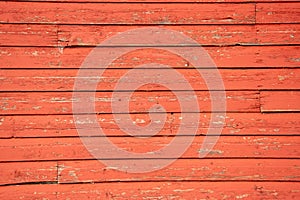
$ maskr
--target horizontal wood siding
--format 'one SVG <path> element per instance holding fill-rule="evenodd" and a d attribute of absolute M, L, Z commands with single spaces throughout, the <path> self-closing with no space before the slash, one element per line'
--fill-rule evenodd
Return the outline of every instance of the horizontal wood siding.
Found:
<path fill-rule="evenodd" d="M 11 0 L 0 2 L 0 199 L 14 200 L 53 199 L 300 199 L 300 30 L 300 2 L 296 0 L 99 0 Z M 126 151 L 140 153 L 156 151 L 169 144 L 177 135 L 182 120 L 179 100 L 173 92 L 162 86 L 149 84 L 139 88 L 130 96 L 131 91 L 117 91 L 119 95 L 128 96 L 130 111 L 114 114 L 111 105 L 115 85 L 124 74 L 138 65 L 153 62 L 171 66 L 188 80 L 196 94 L 200 111 L 186 111 L 191 117 L 200 115 L 198 130 L 193 134 L 195 123 L 185 122 L 187 133 L 179 136 L 183 141 L 192 139 L 191 144 L 180 158 L 163 169 L 147 173 L 124 173 L 102 163 L 109 158 L 114 163 L 141 162 L 137 159 L 120 157 L 96 159 L 85 147 L 77 132 L 72 108 L 74 84 L 79 68 L 86 57 L 98 44 L 114 35 L 134 28 L 162 27 L 183 33 L 201 45 L 213 59 L 223 79 L 226 95 L 226 110 L 218 109 L 212 111 L 212 101 L 221 101 L 210 94 L 222 94 L 218 87 L 208 88 L 203 78 L 195 68 L 203 72 L 216 70 L 209 66 L 203 70 L 177 55 L 142 42 L 134 44 L 140 48 L 115 59 L 104 73 L 102 82 L 97 86 L 95 94 L 95 111 L 91 113 L 83 110 L 76 113 L 87 118 L 79 122 L 94 128 L 94 123 L 87 119 L 95 115 L 109 141 Z M 132 121 L 139 126 L 147 126 L 151 121 L 149 114 L 161 118 L 163 113 L 147 112 L 154 104 L 160 104 L 166 109 L 166 122 L 156 135 L 148 138 L 129 137 L 116 123 L 125 115 L 130 114 Z M 199 159 L 201 146 L 207 135 L 212 115 L 225 116 L 223 129 L 217 144 L 205 158 Z M 149 156 L 142 161 L 147 165 L 165 161 L 176 157 L 157 158 Z M 120 44 L 103 47 L 109 50 L 115 47 L 132 49 L 131 45 Z M 186 105 L 192 101 L 183 91 L 179 91 Z M 87 71 L 89 76 L 99 71 L 92 64 Z M 193 50 L 198 47 L 183 42 L 182 46 Z M 177 48 L 172 44 L 161 44 L 170 48 Z M 159 69 L 167 73 L 172 69 Z M 100 148 L 110 149 L 104 145 Z M 98 137 L 99 141 L 106 138 Z"/>

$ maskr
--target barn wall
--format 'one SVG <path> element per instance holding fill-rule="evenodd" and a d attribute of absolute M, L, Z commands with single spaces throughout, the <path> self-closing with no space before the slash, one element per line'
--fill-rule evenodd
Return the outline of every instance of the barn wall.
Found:
<path fill-rule="evenodd" d="M 175 0 L 168 1 L 156 0 L 39 0 L 27 1 L 0 1 L 0 199 L 97 199 L 268 199 L 300 199 L 300 100 L 300 2 L 295 0 Z M 83 145 L 76 130 L 72 109 L 72 97 L 75 79 L 79 68 L 86 57 L 93 48 L 106 39 L 118 33 L 131 29 L 143 27 L 162 27 L 183 33 L 201 44 L 214 61 L 222 77 L 226 91 L 226 102 L 227 106 L 225 124 L 220 137 L 215 147 L 205 158 L 199 159 L 199 151 L 208 129 L 212 114 L 210 91 L 192 65 L 185 60 L 166 51 L 150 49 L 136 50 L 117 59 L 105 73 L 105 82 L 97 87 L 95 108 L 98 120 L 111 142 L 126 150 L 140 153 L 154 151 L 171 142 L 181 122 L 181 111 L 178 102 L 174 100 L 174 94 L 162 87 L 144 87 L 135 92 L 130 100 L 131 116 L 134 121 L 141 126 L 147 125 L 150 119 L 147 110 L 156 102 L 164 106 L 167 112 L 167 119 L 164 128 L 156 135 L 146 140 L 126 136 L 118 127 L 113 118 L 110 102 L 112 97 L 112 83 L 116 83 L 123 74 L 134 66 L 145 63 L 154 62 L 171 65 L 187 78 L 194 89 L 201 111 L 190 115 L 200 115 L 200 124 L 193 142 L 183 155 L 168 167 L 149 173 L 125 173 L 106 166 L 94 158 Z M 151 164 L 160 161 L 153 158 L 145 161 Z M 224 110 L 216 111 L 222 114 Z"/>

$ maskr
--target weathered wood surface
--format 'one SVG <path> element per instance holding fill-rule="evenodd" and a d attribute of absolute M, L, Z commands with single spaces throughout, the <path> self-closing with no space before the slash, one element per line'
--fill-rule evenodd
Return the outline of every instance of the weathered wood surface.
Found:
<path fill-rule="evenodd" d="M 300 3 L 295 0 L 172 0 L 167 2 L 159 0 L 33 0 L 0 1 L 0 167 L 0 199 L 187 199 L 300 199 L 299 159 L 300 115 L 299 95 L 300 39 Z M 201 145 L 207 133 L 212 114 L 210 90 L 201 78 L 190 62 L 167 51 L 150 48 L 145 49 L 146 43 L 136 44 L 143 49 L 131 52 L 116 59 L 104 74 L 104 82 L 98 85 L 96 96 L 96 119 L 111 142 L 130 152 L 142 153 L 157 150 L 171 142 L 180 127 L 182 117 L 180 107 L 174 95 L 163 87 L 151 86 L 142 88 L 130 98 L 130 116 L 134 123 L 144 127 L 152 121 L 147 111 L 151 105 L 159 103 L 167 110 L 165 125 L 154 138 L 132 138 L 121 130 L 115 120 L 123 119 L 125 113 L 112 115 L 110 106 L 113 89 L 119 78 L 127 71 L 138 65 L 154 62 L 172 66 L 185 76 L 196 91 L 202 113 L 188 113 L 192 116 L 200 115 L 199 126 L 193 143 L 181 157 L 169 166 L 158 171 L 142 174 L 125 173 L 106 166 L 94 158 L 84 147 L 74 124 L 80 123 L 95 128 L 90 114 L 79 113 L 85 118 L 76 121 L 72 114 L 72 92 L 76 75 L 83 61 L 93 48 L 109 37 L 127 30 L 141 27 L 162 27 L 181 32 L 201 44 L 219 68 L 225 84 L 227 111 L 221 137 L 212 151 L 203 159 L 198 158 Z M 190 128 L 180 138 L 191 138 L 195 121 L 182 124 Z M 136 160 L 150 165 L 164 161 L 150 157 L 144 160 Z M 113 162 L 127 164 L 130 160 L 117 157 Z M 195 48 L 183 43 L 192 53 Z M 217 111 L 216 115 L 226 115 L 221 111 Z M 184 103 L 190 103 L 187 96 Z M 90 70 L 91 74 L 95 74 L 96 70 Z"/>
<path fill-rule="evenodd" d="M 9 200 L 13 200 L 21 197 L 25 200 L 40 199 L 44 198 L 53 199 L 83 199 L 87 198 L 92 199 L 136 199 L 138 200 L 145 197 L 155 199 L 159 198 L 166 199 L 192 199 L 196 197 L 200 199 L 212 198 L 213 199 L 240 199 L 244 198 L 253 199 L 298 199 L 300 195 L 299 189 L 300 185 L 296 182 L 229 182 L 190 182 L 133 182 L 129 184 L 126 182 L 121 182 L 86 184 L 60 184 L 38 185 L 25 185 L 0 187 L 0 197 Z"/>
<path fill-rule="evenodd" d="M 52 47 L 63 46 L 95 46 L 99 44 L 110 37 L 119 33 L 133 29 L 149 27 L 147 26 L 90 26 L 48 25 L 0 24 L 0 45 L 3 46 L 48 46 Z M 293 25 L 289 24 L 282 24 L 270 25 L 266 24 L 264 25 L 254 25 L 250 26 L 238 25 L 220 25 L 216 27 L 208 25 L 188 26 L 189 25 L 177 26 L 167 26 L 164 28 L 180 32 L 191 38 L 203 46 L 212 45 L 220 46 L 229 45 L 270 45 L 286 43 L 284 44 L 299 44 L 299 30 L 300 28 L 298 24 Z M 146 44 L 140 43 L 141 46 Z"/>
<path fill-rule="evenodd" d="M 276 92 L 262 92 L 260 97 L 261 101 L 261 111 L 264 112 L 299 112 L 300 110 L 300 92 L 298 91 L 280 91 Z"/>
<path fill-rule="evenodd" d="M 7 185 L 21 183 L 42 183 L 53 182 L 57 181 L 57 162 L 38 162 L 34 163 L 26 162 L 21 162 L 17 163 L 0 163 L 1 170 L 0 175 L 0 185 Z"/>
<path fill-rule="evenodd" d="M 278 3 L 271 5 L 267 3 L 258 3 L 256 7 L 256 22 L 259 23 L 300 23 L 300 3 L 298 2 L 294 2 L 292 3 Z"/>
<path fill-rule="evenodd" d="M 13 93 L 0 93 L 0 105 L 1 115 L 22 114 L 72 114 L 72 104 L 74 100 L 71 92 L 42 93 L 34 92 L 21 94 L 12 92 Z M 233 112 L 296 112 L 300 111 L 300 106 L 299 101 L 300 95 L 298 91 L 262 91 L 258 92 L 254 91 L 226 91 L 226 112 Z M 128 113 L 138 113 L 151 112 L 150 109 L 154 104 L 159 104 L 163 106 L 167 112 L 171 113 L 182 112 L 180 107 L 178 98 L 171 92 L 161 91 L 163 92 L 134 92 L 131 96 L 131 92 L 116 92 L 129 101 L 129 108 Z M 95 113 L 112 113 L 111 102 L 116 101 L 112 96 L 113 92 L 97 92 L 94 99 L 95 105 Z M 200 112 L 211 112 L 211 99 L 210 94 L 218 94 L 221 92 L 215 91 L 200 91 L 195 93 L 198 101 Z M 188 103 L 194 100 L 190 97 L 193 97 L 183 92 L 179 92 L 183 103 L 190 104 Z M 218 112 L 222 112 L 222 110 L 215 110 Z M 85 114 L 84 110 L 81 114 Z"/>
<path fill-rule="evenodd" d="M 0 2 L 0 9 L 6 11 L 1 13 L 0 14 L 0 23 L 18 23 L 61 24 L 141 24 L 155 24 L 159 25 L 172 24 L 255 24 L 255 4 L 144 4 L 140 3 L 132 4 L 112 4 L 100 3 L 96 6 L 90 3 L 81 4 L 75 3 L 66 4 L 58 3 L 54 3 L 24 2 L 21 4 L 17 2 Z"/>
<path fill-rule="evenodd" d="M 0 162 L 7 161 L 30 161 L 53 160 L 90 160 L 94 158 L 87 150 L 79 138 L 49 138 L 31 139 L 24 139 L 4 140 L 0 141 Z M 214 148 L 208 155 L 207 158 L 300 158 L 299 147 L 300 143 L 299 136 L 222 136 Z M 153 152 L 169 144 L 175 137 L 159 137 L 143 138 L 121 137 L 110 137 L 109 140 L 119 147 L 125 150 L 138 153 Z M 202 136 L 196 136 L 192 144 L 182 156 L 182 158 L 192 158 L 196 159 L 199 157 L 199 153 L 204 137 Z M 108 148 L 104 142 L 101 144 L 101 148 Z M 182 136 L 183 143 L 187 140 Z M 174 156 L 164 157 L 167 158 L 174 158 Z"/>
<path fill-rule="evenodd" d="M 21 96 L 20 93 L 0 93 L 0 107 L 1 115 L 20 114 L 73 114 L 72 105 L 73 102 L 80 102 L 85 103 L 85 101 L 80 99 L 76 100 L 72 97 L 73 93 L 71 92 L 57 92 L 55 93 L 51 92 L 47 93 L 45 92 L 41 93 L 35 92 L 37 93 L 23 93 Z M 143 113 L 148 112 L 153 105 L 160 104 L 167 112 L 171 113 L 188 112 L 180 107 L 180 102 L 187 105 L 195 101 L 194 96 L 185 92 L 178 92 L 179 99 L 173 92 L 134 92 L 131 96 L 131 92 L 97 92 L 93 101 L 92 98 L 89 102 L 95 103 L 95 113 L 112 113 L 111 102 L 119 101 L 117 97 L 113 97 L 112 95 L 120 95 L 125 100 L 129 101 L 129 108 L 128 112 L 133 113 Z M 228 112 L 260 112 L 260 108 L 259 93 L 255 91 L 228 91 L 226 94 L 226 103 L 227 101 L 226 110 Z M 211 112 L 211 102 L 212 100 L 210 95 L 219 95 L 222 93 L 217 91 L 211 92 L 205 91 L 195 92 L 200 112 Z M 224 110 L 215 110 L 215 112 L 224 112 Z M 80 110 L 82 114 L 87 112 L 84 110 Z M 221 97 L 217 98 L 216 101 L 220 101 Z M 192 107 L 188 111 L 193 112 Z"/>
<path fill-rule="evenodd" d="M 0 91 L 7 91 L 74 91 L 74 84 L 79 70 L 0 70 Z M 300 89 L 300 69 L 280 69 L 238 70 L 230 70 L 222 69 L 217 71 L 221 76 L 226 90 L 243 90 L 284 89 L 286 90 L 291 89 Z M 101 76 L 97 75 L 97 69 L 91 69 L 89 70 L 85 70 L 84 77 L 78 76 L 82 79 L 85 78 L 87 84 L 82 86 L 80 91 L 91 91 L 93 87 L 90 87 L 95 83 L 97 83 L 97 90 L 109 90 L 113 91 L 120 78 L 130 70 L 122 69 L 117 70 L 111 69 L 107 69 Z M 208 90 L 208 86 L 202 78 L 200 73 L 195 69 L 178 69 L 177 72 L 183 75 L 190 84 L 193 90 Z M 146 70 L 136 71 L 134 73 L 141 77 L 149 79 L 159 78 L 153 76 L 151 72 L 169 73 L 174 69 L 144 69 Z M 169 78 L 164 80 L 166 85 L 171 84 L 173 85 L 173 90 L 187 90 L 183 80 Z M 166 90 L 166 88 L 160 85 L 154 84 L 148 84 L 137 89 L 142 90 Z M 201 72 L 207 74 L 207 80 L 214 81 L 218 78 L 214 75 L 215 69 L 202 69 Z M 125 80 L 121 83 L 125 85 L 131 82 L 140 84 L 141 78 L 134 80 Z M 209 89 L 210 90 L 220 90 L 220 88 L 213 84 Z M 212 77 L 208 75 L 212 73 Z M 97 82 L 101 79 L 101 83 Z M 126 90 L 130 90 L 130 88 L 126 88 Z"/>
<path fill-rule="evenodd" d="M 87 182 L 92 183 L 96 182 L 127 181 L 207 181 L 211 180 L 236 181 L 299 181 L 299 160 L 291 159 L 240 159 L 180 159 L 163 169 L 154 172 L 135 174 L 121 172 L 111 168 L 107 167 L 102 163 L 97 160 L 73 161 L 44 162 L 42 163 L 37 162 L 13 163 L 9 163 L 1 164 L 3 168 L 0 185 L 20 183 L 49 182 L 68 183 Z M 146 165 L 150 165 L 154 162 L 158 162 L 158 160 L 149 159 L 144 161 L 135 160 L 135 162 L 142 162 Z M 124 163 L 124 166 L 131 160 L 111 160 L 110 163 Z"/>
<path fill-rule="evenodd" d="M 240 181 L 245 180 L 277 181 L 284 181 L 288 180 L 293 181 L 299 181 L 299 167 L 300 161 L 291 159 L 268 160 L 250 159 L 252 160 L 242 159 L 179 159 L 167 167 L 155 172 L 130 174 L 111 169 L 97 160 L 87 161 L 58 161 L 59 183 L 90 182 L 117 181 L 154 181 L 158 180 L 169 181 L 184 181 L 215 180 L 238 180 Z M 150 159 L 149 160 L 135 161 L 137 163 L 142 162 L 146 165 L 150 165 L 156 162 L 159 163 L 158 159 L 157 161 Z M 125 165 L 131 160 L 114 160 L 116 161 L 111 161 L 112 165 L 120 164 L 121 163 Z"/>
<path fill-rule="evenodd" d="M 299 135 L 300 123 L 300 113 L 274 113 L 270 114 L 250 113 L 227 113 L 223 130 L 221 135 L 238 135 L 242 136 L 249 135 L 262 135 L 266 136 L 275 135 Z M 24 116 L 21 115 L 17 116 L 0 116 L 0 135 L 2 138 L 21 137 L 34 137 L 38 138 L 43 137 L 63 137 L 78 136 L 75 125 L 74 119 L 72 115 L 32 115 Z M 123 136 L 127 134 L 120 130 L 117 124 L 115 123 L 113 115 L 108 114 L 97 115 L 98 122 L 107 136 Z M 168 113 L 164 128 L 156 135 L 162 135 L 167 136 L 176 135 L 179 126 L 181 122 L 181 116 L 178 112 L 174 114 Z M 208 113 L 200 114 L 199 128 L 196 135 L 206 135 L 211 117 Z M 132 119 L 137 125 L 144 126 L 150 122 L 149 114 L 131 114 Z M 90 120 L 92 116 L 86 115 L 86 119 L 77 121 L 80 123 L 84 123 L 91 126 L 92 129 L 94 126 L 94 122 Z M 118 118 L 124 118 L 121 114 L 114 117 Z M 192 124 L 189 128 L 193 128 Z M 198 116 L 198 113 L 193 114 Z"/>
<path fill-rule="evenodd" d="M 300 48 L 299 46 L 249 46 L 245 47 L 237 46 L 232 47 L 205 47 L 205 49 L 215 62 L 217 67 L 222 68 L 269 68 L 296 67 L 300 66 L 299 54 Z M 30 68 L 47 69 L 55 68 L 59 69 L 72 68 L 79 68 L 86 57 L 93 48 L 64 48 L 63 50 L 58 48 L 24 47 L 13 48 L 9 47 L 0 47 L 1 62 L 0 67 L 3 69 L 26 69 Z M 146 49 L 141 51 L 136 50 L 121 57 L 114 61 L 109 67 L 114 68 L 131 68 L 138 65 L 150 62 L 156 62 L 169 65 L 176 68 L 186 68 L 190 64 L 180 57 L 166 52 Z"/>

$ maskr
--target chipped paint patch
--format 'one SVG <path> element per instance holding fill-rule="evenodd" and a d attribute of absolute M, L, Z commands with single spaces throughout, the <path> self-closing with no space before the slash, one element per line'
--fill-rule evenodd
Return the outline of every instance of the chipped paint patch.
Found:
<path fill-rule="evenodd" d="M 0 117 L 0 125 L 2 125 L 5 119 L 3 116 L 1 119 Z"/>
<path fill-rule="evenodd" d="M 185 190 L 181 189 L 176 189 L 172 191 L 177 192 L 187 192 L 194 191 L 194 189 L 183 189 Z"/>
<path fill-rule="evenodd" d="M 43 107 L 39 106 L 33 106 L 32 108 L 35 110 L 39 110 Z"/>
<path fill-rule="evenodd" d="M 238 195 L 237 194 L 236 199 L 241 199 L 245 198 L 249 196 L 249 194 L 244 194 L 240 195 Z"/>

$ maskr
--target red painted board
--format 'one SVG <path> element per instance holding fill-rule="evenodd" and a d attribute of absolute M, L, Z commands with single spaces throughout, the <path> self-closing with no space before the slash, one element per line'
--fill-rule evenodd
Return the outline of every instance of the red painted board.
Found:
<path fill-rule="evenodd" d="M 5 11 L 0 14 L 0 23 L 36 23 L 59 24 L 157 24 L 161 25 L 170 24 L 253 24 L 255 21 L 255 4 L 143 4 L 139 3 L 135 4 L 106 4 L 104 3 L 95 5 L 90 3 L 81 4 L 77 3 L 49 3 L 25 2 L 21 4 L 17 2 L 0 2 L 0 9 Z"/>
<path fill-rule="evenodd" d="M 74 89 L 75 77 L 77 76 L 78 70 L 0 70 L 0 91 L 73 91 Z M 240 90 L 275 89 L 279 90 L 286 89 L 300 89 L 300 69 L 284 69 L 234 70 L 229 70 L 221 69 L 219 72 L 226 90 Z M 81 87 L 84 90 L 92 90 L 90 84 L 98 83 L 97 90 L 114 90 L 116 85 L 119 80 L 129 70 L 125 69 L 116 70 L 112 69 L 106 70 L 102 75 L 101 83 L 98 82 L 97 70 L 93 69 L 85 70 L 85 77 L 88 79 L 87 86 Z M 208 90 L 206 83 L 195 69 L 179 69 L 176 71 L 184 76 L 194 90 Z M 187 90 L 182 80 L 167 78 L 164 83 L 167 85 L 175 82 L 179 83 L 173 86 L 173 90 Z M 139 88 L 139 90 L 145 90 L 149 91 L 156 90 L 166 90 L 166 88 L 160 85 L 154 84 L 148 84 Z M 206 73 L 209 81 L 215 81 L 216 79 L 211 68 L 206 70 L 202 70 L 201 73 Z M 149 78 L 153 79 L 155 77 L 148 71 L 144 70 L 142 71 L 137 71 L 139 77 Z M 154 72 L 166 73 L 170 73 L 171 69 L 154 69 Z M 211 83 L 209 90 L 218 90 L 222 89 Z M 134 83 L 134 79 L 129 81 Z M 135 83 L 139 83 L 138 79 Z M 130 90 L 130 88 L 126 88 L 126 90 Z M 126 80 L 123 84 L 126 84 Z"/>
<path fill-rule="evenodd" d="M 24 115 L 25 114 L 72 114 L 72 104 L 75 103 L 72 92 L 63 93 L 65 92 L 48 93 L 44 92 L 34 92 L 32 93 L 23 93 L 21 96 L 20 93 L 0 93 L 0 115 L 20 114 Z M 148 112 L 152 106 L 158 104 L 162 105 L 167 112 L 188 112 L 180 107 L 179 99 L 173 92 L 136 92 L 132 93 L 128 92 L 121 93 L 119 92 L 115 93 L 109 92 L 97 92 L 93 102 L 95 105 L 95 113 L 112 113 L 112 108 L 111 103 L 116 101 L 118 99 L 112 95 L 121 95 L 124 99 L 129 100 L 129 108 L 128 112 L 135 113 Z M 228 91 L 226 94 L 226 112 L 260 112 L 259 93 L 255 91 Z M 195 92 L 200 112 L 213 112 L 211 106 L 211 95 L 220 95 L 221 93 L 217 91 L 211 92 L 204 92 Z M 180 102 L 188 105 L 192 102 L 194 102 L 194 95 L 183 92 L 178 92 L 177 94 L 181 98 Z M 76 102 L 86 102 L 79 99 Z M 83 110 L 79 113 L 86 113 L 86 110 Z M 214 110 L 214 111 L 221 112 L 224 110 Z M 189 109 L 190 111 L 194 111 L 193 109 Z"/>
<path fill-rule="evenodd" d="M 298 2 L 294 2 L 290 3 L 272 3 L 274 4 L 266 3 L 258 3 L 256 6 L 256 23 L 300 23 L 300 3 Z"/>
<path fill-rule="evenodd" d="M 273 92 L 269 91 L 262 91 L 260 93 L 261 111 L 264 112 L 299 112 L 300 110 L 300 92 L 298 91 L 277 91 Z"/>
<path fill-rule="evenodd" d="M 300 38 L 300 24 L 271 24 L 273 25 L 267 24 L 263 24 L 265 25 L 256 25 L 256 29 L 257 33 L 256 42 L 257 44 L 261 44 L 268 45 L 266 44 L 272 45 L 276 44 L 278 45 L 299 44 Z"/>
<path fill-rule="evenodd" d="M 251 113 L 227 113 L 222 135 L 299 135 L 300 126 L 299 113 L 273 113 L 269 114 Z M 74 120 L 72 115 L 30 115 L 26 116 L 0 116 L 0 137 L 4 138 L 13 137 L 32 137 L 36 138 L 43 137 L 54 137 L 79 136 L 75 128 Z M 114 116 L 106 114 L 96 116 L 104 132 L 108 136 L 122 136 L 127 135 L 119 129 L 118 125 L 114 122 Z M 156 135 L 176 135 L 180 122 L 181 115 L 176 113 L 172 115 L 168 113 L 164 129 Z M 211 115 L 205 113 L 200 115 L 199 127 L 197 133 L 199 135 L 205 135 L 209 126 L 210 118 Z M 144 126 L 150 122 L 149 114 L 133 114 L 131 116 L 137 125 Z M 89 120 L 91 116 L 86 115 L 86 120 L 77 121 L 80 123 L 92 124 L 89 126 L 93 127 L 93 123 Z M 116 115 L 115 118 L 122 118 L 122 115 Z"/>
<path fill-rule="evenodd" d="M 230 25 L 208 26 L 203 25 L 197 26 L 166 26 L 162 28 L 178 31 L 193 39 L 201 45 L 246 45 L 281 44 L 299 44 L 299 32 L 300 26 L 297 24 L 281 24 L 271 25 L 265 24 L 267 25 L 251 25 L 247 26 L 241 25 Z M 58 38 L 59 40 L 59 45 L 64 46 L 94 46 L 98 45 L 106 39 L 116 34 L 133 29 L 139 28 L 142 26 L 59 26 Z M 146 44 L 140 43 L 141 46 Z"/>
<path fill-rule="evenodd" d="M 141 28 L 145 28 L 150 26 L 97 26 L 71 25 L 73 26 L 65 25 L 50 25 L 18 24 L 1 24 L 0 41 L 0 46 L 78 46 L 94 46 L 99 44 L 106 39 L 121 32 Z M 226 26 L 228 25 L 222 25 L 217 27 L 208 25 L 190 26 L 166 26 L 160 28 L 164 28 L 177 31 L 182 33 L 198 42 L 201 45 L 231 45 L 238 44 L 255 44 L 256 38 L 256 30 L 254 26 L 234 25 Z M 287 32 L 291 32 L 298 27 L 290 27 L 290 31 L 286 30 Z M 297 42 L 296 37 L 295 39 L 291 38 L 290 43 Z M 285 41 L 278 37 L 276 41 Z M 285 29 L 283 27 L 279 27 L 279 29 Z M 146 45 L 142 43 L 139 45 Z M 153 28 L 157 28 L 154 25 Z M 270 34 L 275 34 L 271 32 Z"/>
<path fill-rule="evenodd" d="M 106 39 L 112 36 L 122 32 L 134 29 L 149 27 L 149 26 L 93 26 L 46 25 L 23 24 L 0 24 L 0 46 L 54 46 L 94 46 L 98 45 Z M 201 45 L 216 45 L 220 46 L 225 45 L 254 45 L 295 44 L 299 44 L 299 24 L 278 24 L 272 25 L 267 24 L 263 25 L 251 25 L 247 26 L 241 25 L 226 25 L 212 26 L 208 25 L 188 26 L 165 26 L 160 28 L 168 29 L 180 32 L 196 41 Z"/>
<path fill-rule="evenodd" d="M 58 30 L 57 26 L 55 25 L 41 25 L 19 24 L 0 24 L 0 46 L 57 46 L 58 42 L 57 34 Z"/>
<path fill-rule="evenodd" d="M 94 159 L 79 138 L 33 138 L 29 139 L 0 139 L 0 161 L 30 161 L 53 160 L 69 160 L 90 159 Z M 205 158 L 300 158 L 300 152 L 299 147 L 300 143 L 299 136 L 221 136 L 212 150 Z M 130 152 L 139 153 L 154 152 L 168 145 L 175 137 L 156 137 L 144 138 L 122 137 L 109 137 L 108 140 L 118 147 Z M 196 136 L 181 158 L 199 158 L 199 152 L 204 139 L 204 136 Z M 110 148 L 104 143 L 103 139 L 103 143 L 99 142 L 99 147 L 107 149 Z M 182 137 L 182 144 L 190 138 L 188 137 Z M 168 158 L 175 158 L 171 154 Z M 118 158 L 122 158 L 120 155 Z"/>
<path fill-rule="evenodd" d="M 56 182 L 57 180 L 57 163 L 55 162 L 31 162 L 33 163 L 27 162 L 19 162 L 17 163 L 0 163 L 0 185 L 14 184 L 27 183 L 39 183 Z"/>
<path fill-rule="evenodd" d="M 222 68 L 265 68 L 300 67 L 300 47 L 296 46 L 237 46 L 235 47 L 205 47 L 205 49 L 214 61 L 217 67 Z M 84 60 L 92 49 L 87 47 L 83 48 L 66 48 L 62 49 L 56 48 L 28 47 L 20 47 L 16 48 L 6 47 L 0 47 L 0 53 L 1 59 L 0 68 L 5 69 L 10 69 L 15 68 L 19 69 L 26 68 L 50 69 L 55 68 L 59 69 L 72 68 L 79 68 Z M 190 63 L 180 57 L 164 51 L 146 49 L 138 51 L 137 50 L 122 56 L 113 62 L 110 67 L 117 68 L 132 68 L 132 67 L 151 62 L 156 62 L 162 64 L 166 64 L 178 68 L 184 68 L 189 67 Z"/>
<path fill-rule="evenodd" d="M 299 173 L 300 169 L 299 168 L 300 161 L 291 159 L 265 159 L 184 159 L 179 159 L 166 167 L 154 172 L 144 173 L 127 173 L 116 170 L 114 167 L 106 166 L 97 160 L 87 161 L 59 161 L 58 172 L 59 170 L 59 183 L 95 182 L 120 181 L 193 181 L 200 181 L 217 180 L 228 181 L 232 180 L 239 181 L 245 181 L 249 180 L 256 181 L 299 181 L 300 178 Z M 143 162 L 143 165 L 147 166 L 151 165 L 156 166 L 163 162 L 161 161 L 148 159 L 150 160 L 140 160 L 130 161 L 133 163 Z M 110 162 L 112 166 L 117 165 L 128 166 L 129 160 L 111 160 Z"/>
<path fill-rule="evenodd" d="M 40 185 L 22 185 L 16 186 L 0 187 L 0 198 L 2 199 L 13 200 L 21 198 L 24 200 L 40 199 L 44 198 L 53 199 L 73 199 L 77 200 L 86 199 L 95 199 L 99 200 L 106 199 L 133 199 L 138 200 L 146 196 L 149 198 L 156 199 L 160 198 L 165 199 L 192 199 L 196 197 L 206 199 L 206 198 L 221 199 L 277 199 L 299 199 L 300 195 L 299 189 L 300 184 L 296 182 L 258 182 L 252 181 L 254 182 L 131 182 L 130 184 L 121 182 L 88 184 L 62 184 Z"/>

